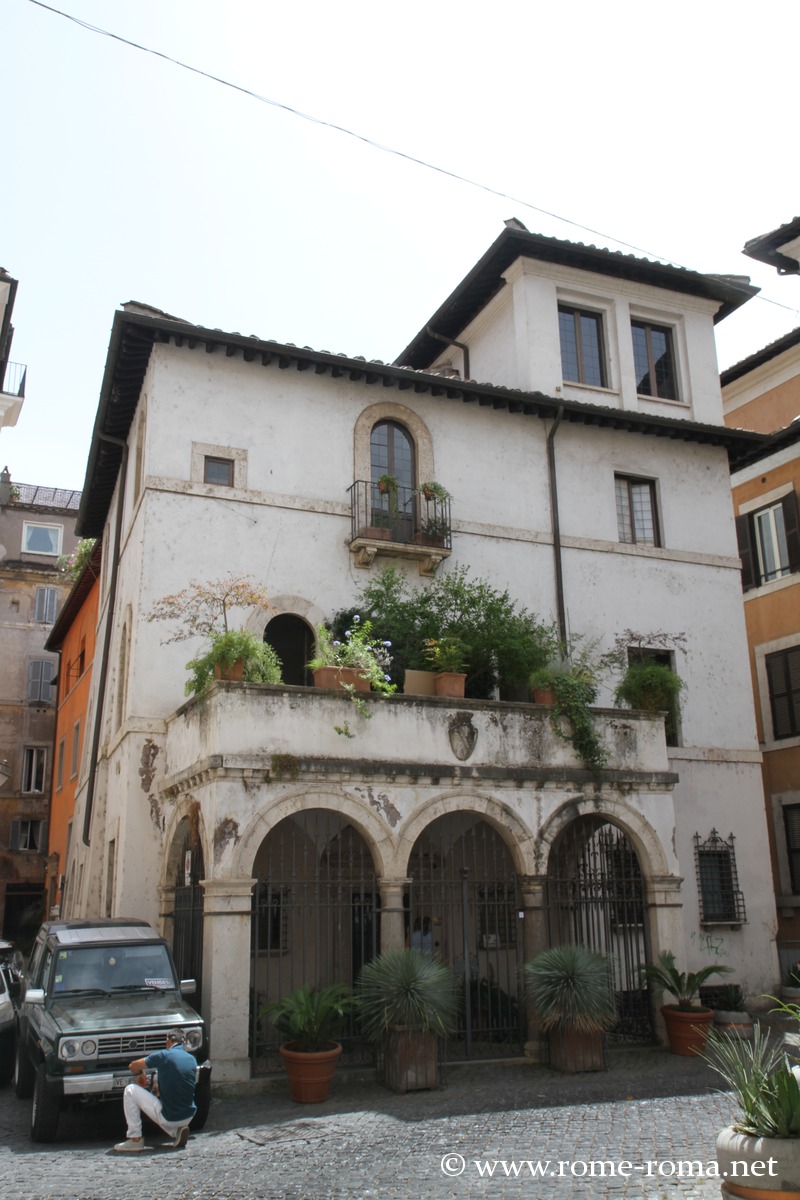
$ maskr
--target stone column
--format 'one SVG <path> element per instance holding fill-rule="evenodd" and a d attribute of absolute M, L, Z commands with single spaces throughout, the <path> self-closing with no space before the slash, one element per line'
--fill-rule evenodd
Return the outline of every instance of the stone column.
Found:
<path fill-rule="evenodd" d="M 402 949 L 405 944 L 405 925 L 406 911 L 403 904 L 403 893 L 409 888 L 411 881 L 408 877 L 401 879 L 382 879 L 378 881 L 381 900 L 381 923 L 380 952 L 392 949 Z"/>
<path fill-rule="evenodd" d="M 203 956 L 203 1000 L 204 1014 L 209 1027 L 214 1081 L 219 1082 L 250 1079 L 249 1032 L 251 980 L 251 914 L 254 879 L 214 879 L 200 881 L 204 891 Z"/>
<path fill-rule="evenodd" d="M 655 962 L 662 951 L 672 951 L 675 955 L 677 967 L 686 969 L 686 951 L 681 892 L 682 878 L 671 876 L 654 876 L 646 881 L 646 898 L 648 917 L 649 947 L 650 960 Z M 662 1044 L 666 1044 L 668 1040 L 660 1007 L 662 1003 L 671 1002 L 671 997 L 656 998 L 654 1014 L 656 1035 Z"/>
<path fill-rule="evenodd" d="M 523 919 L 520 923 L 522 927 L 523 962 L 527 962 L 543 951 L 549 948 L 549 938 L 546 889 L 547 875 L 522 876 L 520 882 L 522 902 Z M 527 1001 L 527 997 L 523 994 L 520 998 L 526 1009 L 528 1018 L 528 1029 L 525 1050 L 526 1056 L 537 1062 L 541 1057 L 539 1048 L 540 1034 Z"/>

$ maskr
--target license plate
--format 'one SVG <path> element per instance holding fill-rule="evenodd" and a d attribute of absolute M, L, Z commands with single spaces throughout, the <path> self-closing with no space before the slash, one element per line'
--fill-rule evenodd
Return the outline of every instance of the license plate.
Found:
<path fill-rule="evenodd" d="M 125 1074 L 115 1074 L 113 1078 L 113 1089 L 122 1089 L 133 1082 L 133 1077 L 129 1072 Z"/>

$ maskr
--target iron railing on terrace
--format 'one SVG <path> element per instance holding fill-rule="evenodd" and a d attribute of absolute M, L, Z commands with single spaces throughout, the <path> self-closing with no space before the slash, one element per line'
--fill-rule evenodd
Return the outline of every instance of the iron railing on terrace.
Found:
<path fill-rule="evenodd" d="M 2 374 L 2 386 L 0 390 L 4 394 L 24 398 L 27 368 L 25 364 L 7 362 L 5 370 Z"/>
<path fill-rule="evenodd" d="M 422 489 L 398 486 L 383 492 L 378 482 L 359 480 L 350 487 L 352 539 L 364 538 L 452 549 L 450 500 L 431 494 L 427 499 Z"/>

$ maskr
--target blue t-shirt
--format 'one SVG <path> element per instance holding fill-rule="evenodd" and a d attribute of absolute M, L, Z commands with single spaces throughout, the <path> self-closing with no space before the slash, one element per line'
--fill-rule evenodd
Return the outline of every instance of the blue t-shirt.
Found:
<path fill-rule="evenodd" d="M 147 1068 L 155 1068 L 158 1073 L 158 1089 L 162 1107 L 162 1114 L 167 1121 L 176 1123 L 190 1120 L 196 1112 L 194 1097 L 197 1064 L 195 1058 L 182 1047 L 177 1045 L 168 1049 L 152 1052 L 145 1060 Z"/>

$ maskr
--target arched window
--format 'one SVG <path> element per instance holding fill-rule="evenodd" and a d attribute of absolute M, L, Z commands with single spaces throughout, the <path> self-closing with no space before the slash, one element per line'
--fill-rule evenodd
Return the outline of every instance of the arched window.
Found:
<path fill-rule="evenodd" d="M 373 523 L 388 527 L 391 531 L 391 541 L 410 541 L 413 530 L 414 492 L 416 485 L 416 456 L 413 438 L 405 427 L 392 420 L 385 420 L 374 425 L 371 432 L 370 443 Z M 397 481 L 386 486 L 381 480 Z"/>

